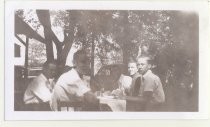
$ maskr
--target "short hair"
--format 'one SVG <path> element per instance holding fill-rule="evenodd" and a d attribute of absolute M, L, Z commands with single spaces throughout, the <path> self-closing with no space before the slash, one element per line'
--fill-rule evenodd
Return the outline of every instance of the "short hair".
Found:
<path fill-rule="evenodd" d="M 53 64 L 57 66 L 57 60 L 46 60 L 48 61 L 44 62 L 43 66 L 43 70 L 45 68 L 48 68 L 49 64 Z"/>
<path fill-rule="evenodd" d="M 129 63 L 137 63 L 137 62 L 133 57 L 129 57 L 128 62 Z"/>
<path fill-rule="evenodd" d="M 84 58 L 89 60 L 87 54 L 85 50 L 81 49 L 82 50 L 78 50 L 78 51 L 74 53 L 73 58 L 73 62 L 75 62 L 79 60 L 80 58 Z"/>
<path fill-rule="evenodd" d="M 145 58 L 146 59 L 148 64 L 153 64 L 153 61 L 151 57 L 149 56 L 144 55 L 146 56 L 141 56 L 137 57 L 137 61 L 139 59 Z"/>

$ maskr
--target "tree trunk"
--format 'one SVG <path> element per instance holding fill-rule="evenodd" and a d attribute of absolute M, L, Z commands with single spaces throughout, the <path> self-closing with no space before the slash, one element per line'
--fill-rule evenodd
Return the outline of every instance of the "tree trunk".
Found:
<path fill-rule="evenodd" d="M 49 61 L 54 60 L 54 56 L 53 49 L 52 39 L 51 32 L 52 32 L 51 27 L 50 15 L 49 10 L 37 10 L 36 12 L 39 20 L 41 24 L 42 24 L 44 28 L 44 32 L 45 40 L 46 48 L 47 60 Z"/>
<path fill-rule="evenodd" d="M 46 46 L 47 61 L 51 61 L 54 60 L 53 46 L 52 41 L 50 34 L 50 32 L 49 28 L 44 27 L 45 42 Z"/>
<path fill-rule="evenodd" d="M 94 60 L 95 46 L 95 36 L 92 41 L 91 54 L 91 78 L 95 77 L 94 76 Z"/>
<path fill-rule="evenodd" d="M 62 56 L 61 52 L 62 54 L 62 45 L 56 45 L 57 55 L 57 59 L 58 63 L 62 63 L 61 54 Z"/>
<path fill-rule="evenodd" d="M 66 40 L 65 38 L 64 43 L 65 44 L 61 52 L 61 64 L 59 65 L 64 66 L 65 66 L 67 57 L 70 50 L 73 44 L 73 33 L 71 34 L 69 34 L 67 38 L 66 36 Z"/>

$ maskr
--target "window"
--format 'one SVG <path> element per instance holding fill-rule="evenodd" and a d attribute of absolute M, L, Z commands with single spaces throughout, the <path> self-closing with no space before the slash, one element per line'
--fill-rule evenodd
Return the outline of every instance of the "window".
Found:
<path fill-rule="evenodd" d="M 15 44 L 15 52 L 14 56 L 17 57 L 21 57 L 20 52 L 20 45 Z"/>

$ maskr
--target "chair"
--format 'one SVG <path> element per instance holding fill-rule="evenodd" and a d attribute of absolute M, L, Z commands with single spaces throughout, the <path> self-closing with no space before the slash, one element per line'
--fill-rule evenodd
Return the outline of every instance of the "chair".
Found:
<path fill-rule="evenodd" d="M 68 112 L 69 110 L 70 107 L 74 108 L 74 111 L 81 111 L 83 104 L 83 102 L 78 102 L 80 101 L 76 102 L 69 102 L 63 101 L 59 101 L 57 102 L 58 106 L 58 111 L 62 111 L 61 110 L 62 107 L 66 107 Z"/>

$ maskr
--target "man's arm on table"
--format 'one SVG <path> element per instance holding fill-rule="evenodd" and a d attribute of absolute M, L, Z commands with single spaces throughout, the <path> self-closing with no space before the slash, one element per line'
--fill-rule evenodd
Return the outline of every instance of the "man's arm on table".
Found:
<path fill-rule="evenodd" d="M 126 96 L 121 99 L 125 99 L 127 101 L 134 102 L 145 103 L 146 104 L 150 102 L 152 98 L 152 93 L 153 95 L 152 91 L 145 91 L 143 94 L 143 96 Z"/>
<path fill-rule="evenodd" d="M 98 104 L 99 100 L 97 98 L 95 94 L 90 91 L 89 91 L 85 93 L 84 96 L 84 100 L 89 103 L 94 104 Z"/>

